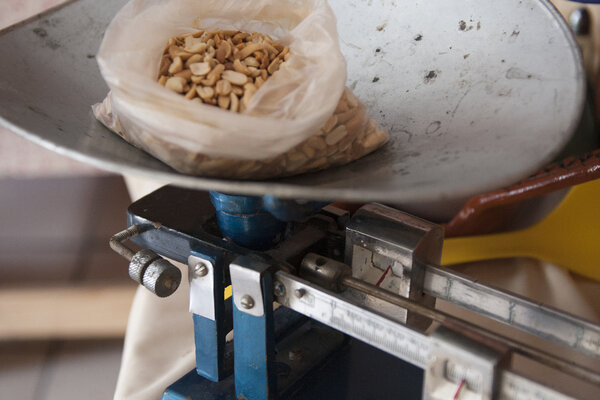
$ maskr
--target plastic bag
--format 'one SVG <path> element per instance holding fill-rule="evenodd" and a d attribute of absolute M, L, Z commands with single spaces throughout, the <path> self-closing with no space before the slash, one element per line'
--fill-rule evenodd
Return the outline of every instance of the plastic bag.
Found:
<path fill-rule="evenodd" d="M 347 163 L 373 150 L 386 140 L 387 136 L 368 116 L 363 105 L 343 86 L 346 79 L 346 65 L 339 48 L 335 17 L 325 0 L 131 0 L 116 16 L 106 31 L 97 59 L 102 73 L 111 90 L 104 102 L 93 107 L 96 118 L 131 143 L 143 149 L 180 172 L 208 176 L 257 179 L 295 174 Z M 213 30 L 226 29 L 266 33 L 290 48 L 291 57 L 258 90 L 243 114 L 237 114 L 207 105 L 194 103 L 164 88 L 156 82 L 162 51 L 169 38 L 199 29 Z"/>

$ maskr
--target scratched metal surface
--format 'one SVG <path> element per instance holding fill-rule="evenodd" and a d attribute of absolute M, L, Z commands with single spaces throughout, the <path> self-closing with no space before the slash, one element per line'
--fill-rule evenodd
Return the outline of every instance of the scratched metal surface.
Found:
<path fill-rule="evenodd" d="M 535 171 L 557 154 L 575 130 L 583 106 L 584 80 L 580 58 L 566 24 L 546 1 L 532 0 L 412 0 L 331 0 L 338 22 L 342 50 L 348 61 L 348 84 L 368 106 L 372 116 L 391 131 L 392 140 L 384 149 L 346 166 L 282 180 L 243 182 L 184 176 L 118 138 L 94 120 L 89 105 L 101 100 L 108 90 L 98 71 L 94 57 L 107 24 L 125 0 L 80 0 L 0 33 L 0 122 L 35 142 L 66 155 L 114 172 L 148 177 L 188 187 L 249 194 L 268 193 L 285 197 L 332 200 L 337 199 L 386 202 L 427 218 L 443 220 L 452 217 L 464 200 L 475 194 L 511 183 Z"/>

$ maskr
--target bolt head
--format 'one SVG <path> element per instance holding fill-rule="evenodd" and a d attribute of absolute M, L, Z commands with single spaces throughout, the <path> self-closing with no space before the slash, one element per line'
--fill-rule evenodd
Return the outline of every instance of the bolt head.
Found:
<path fill-rule="evenodd" d="M 274 286 L 274 293 L 276 297 L 284 296 L 286 291 L 285 287 L 281 282 L 277 281 L 275 281 Z"/>
<path fill-rule="evenodd" d="M 200 263 L 195 264 L 193 268 L 193 271 L 194 277 L 203 277 L 207 275 L 209 271 L 208 266 L 204 263 L 202 262 L 198 262 Z"/>
<path fill-rule="evenodd" d="M 288 359 L 291 361 L 298 361 L 302 359 L 302 351 L 299 349 L 293 349 L 289 351 L 288 355 Z"/>
<path fill-rule="evenodd" d="M 574 33 L 578 36 L 584 36 L 590 34 L 591 26 L 591 19 L 589 10 L 585 6 L 577 9 L 573 10 L 569 16 L 569 22 L 570 26 Z"/>
<path fill-rule="evenodd" d="M 253 308 L 255 304 L 253 299 L 251 296 L 247 295 L 243 295 L 241 299 L 240 300 L 241 306 L 246 309 L 251 309 Z"/>
<path fill-rule="evenodd" d="M 294 291 L 294 295 L 298 298 L 302 298 L 306 293 L 306 290 L 304 289 L 297 289 Z"/>

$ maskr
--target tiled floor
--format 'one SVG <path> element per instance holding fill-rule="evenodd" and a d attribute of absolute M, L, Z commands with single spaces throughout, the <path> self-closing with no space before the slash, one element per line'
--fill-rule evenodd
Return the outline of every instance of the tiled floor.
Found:
<path fill-rule="evenodd" d="M 113 176 L 89 176 L 83 177 L 8 180 L 0 180 L 0 275 L 0 289 L 56 285 L 77 285 L 91 283 L 103 285 L 118 284 L 135 284 L 127 277 L 127 262 L 109 249 L 107 242 L 110 236 L 125 227 L 125 212 L 130 200 L 121 177 Z M 0 341 L 0 399 L 38 400 L 111 399 L 119 370 L 123 338 L 100 340 L 59 340 Z"/>

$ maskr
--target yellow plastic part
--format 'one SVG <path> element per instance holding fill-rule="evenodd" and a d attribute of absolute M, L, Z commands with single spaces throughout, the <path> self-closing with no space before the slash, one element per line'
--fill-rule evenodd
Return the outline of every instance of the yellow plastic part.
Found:
<path fill-rule="evenodd" d="M 498 234 L 445 239 L 443 248 L 441 265 L 446 265 L 497 258 L 524 257 L 531 257 L 543 260 L 596 280 L 600 281 L 600 179 L 573 186 L 562 202 L 543 220 L 537 224 L 522 230 Z"/>

